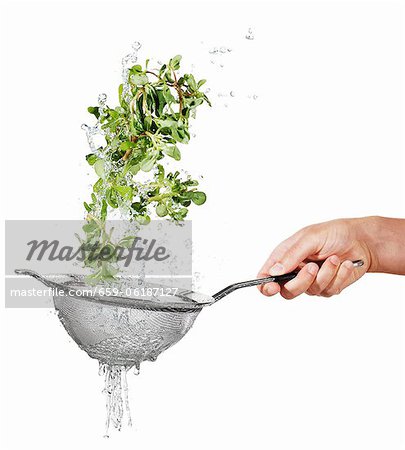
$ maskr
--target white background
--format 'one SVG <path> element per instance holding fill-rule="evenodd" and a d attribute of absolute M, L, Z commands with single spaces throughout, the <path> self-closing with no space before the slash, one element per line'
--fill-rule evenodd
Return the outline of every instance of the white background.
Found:
<path fill-rule="evenodd" d="M 307 224 L 335 218 L 377 214 L 404 218 L 403 99 L 403 10 L 401 2 L 306 2 L 250 3 L 56 2 L 4 3 L 1 13 L 2 68 L 1 99 L 3 213 L 7 219 L 70 219 L 82 217 L 82 201 L 86 199 L 91 178 L 83 161 L 88 149 L 80 123 L 91 120 L 85 110 L 104 91 L 113 103 L 120 78 L 120 60 L 135 39 L 142 42 L 141 60 L 151 56 L 162 60 L 180 52 L 202 77 L 209 78 L 215 106 L 200 111 L 194 128 L 197 136 L 183 152 L 182 166 L 195 175 L 204 174 L 203 187 L 209 196 L 206 205 L 193 210 L 196 285 L 210 295 L 233 281 L 254 277 L 269 252 L 282 239 Z M 2 361 L 3 423 L 8 432 L 3 448 L 130 448 L 146 449 L 271 448 L 279 450 L 302 449 L 401 449 L 405 443 L 401 440 L 404 370 L 403 326 L 404 278 L 386 275 L 368 275 L 335 299 L 300 298 L 294 301 L 262 297 L 256 289 L 240 291 L 200 315 L 193 329 L 180 343 L 159 357 L 155 364 L 145 363 L 139 377 L 129 376 L 130 398 L 135 426 L 103 440 L 104 400 L 96 363 L 78 349 L 49 310 L 7 310 L 2 313 L 3 355 Z M 209 47 L 226 45 L 233 49 L 221 67 L 210 63 Z M 232 100 L 216 96 L 231 90 L 237 95 Z M 250 26 L 255 34 L 253 42 L 243 38 Z"/>

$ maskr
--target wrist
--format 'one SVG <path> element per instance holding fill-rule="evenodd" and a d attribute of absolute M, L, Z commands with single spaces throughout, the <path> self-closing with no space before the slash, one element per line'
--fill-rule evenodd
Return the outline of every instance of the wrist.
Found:
<path fill-rule="evenodd" d="M 362 217 L 353 219 L 356 236 L 357 241 L 363 249 L 367 259 L 366 263 L 367 265 L 367 272 L 381 272 L 381 262 L 379 257 L 383 238 L 382 236 L 384 228 L 383 222 L 385 218 L 377 216 L 370 216 L 368 217 Z"/>
<path fill-rule="evenodd" d="M 376 216 L 362 218 L 356 219 L 356 228 L 359 242 L 367 249 L 370 258 L 368 272 L 378 272 L 403 274 L 404 272 L 405 236 L 405 220 L 399 219 L 388 218 Z"/>

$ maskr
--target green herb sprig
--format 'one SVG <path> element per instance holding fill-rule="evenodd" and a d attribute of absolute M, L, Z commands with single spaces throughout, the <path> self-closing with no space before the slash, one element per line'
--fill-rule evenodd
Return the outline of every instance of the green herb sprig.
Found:
<path fill-rule="evenodd" d="M 101 237 L 104 245 L 114 246 L 110 236 L 103 227 L 111 211 L 118 210 L 123 217 L 143 225 L 148 224 L 153 216 L 168 218 L 176 223 L 185 220 L 190 204 L 202 205 L 206 200 L 206 194 L 198 189 L 199 182 L 189 176 L 181 178 L 180 171 L 166 172 L 162 162 L 168 159 L 180 162 L 181 154 L 178 144 L 188 144 L 190 138 L 189 125 L 190 119 L 195 117 L 197 108 L 204 103 L 211 105 L 209 100 L 201 88 L 205 83 L 204 79 L 197 81 L 192 73 L 179 74 L 181 56 L 177 55 L 155 70 L 149 68 L 149 59 L 144 66 L 134 65 L 127 72 L 127 77 L 119 87 L 119 105 L 114 108 L 107 106 L 103 100 L 99 106 L 88 107 L 88 111 L 98 119 L 98 127 L 105 136 L 105 145 L 95 148 L 86 157 L 88 164 L 93 167 L 98 178 L 93 187 L 90 202 L 83 202 L 87 213 L 87 223 L 83 229 L 87 236 L 82 242 L 93 242 Z M 93 279 L 113 278 L 116 272 L 115 261 L 92 261 L 86 264 L 94 269 Z M 145 181 L 145 174 L 150 176 Z"/>

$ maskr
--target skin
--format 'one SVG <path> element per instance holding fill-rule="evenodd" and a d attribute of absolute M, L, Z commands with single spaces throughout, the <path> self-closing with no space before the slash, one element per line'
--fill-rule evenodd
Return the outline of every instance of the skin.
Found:
<path fill-rule="evenodd" d="M 283 285 L 276 283 L 269 283 L 259 286 L 259 290 L 266 296 L 272 296 L 278 293 L 286 299 L 292 299 L 304 293 L 317 296 L 328 297 L 339 294 L 344 289 L 359 279 L 367 272 L 378 272 L 405 275 L 405 219 L 397 219 L 374 216 L 364 218 L 340 219 L 305 227 L 278 245 L 273 251 L 259 272 L 258 277 L 265 277 L 271 275 L 282 275 L 300 267 L 297 277 Z M 361 259 L 365 262 L 362 267 L 354 267 L 352 261 Z M 315 262 L 325 261 L 321 266 Z"/>

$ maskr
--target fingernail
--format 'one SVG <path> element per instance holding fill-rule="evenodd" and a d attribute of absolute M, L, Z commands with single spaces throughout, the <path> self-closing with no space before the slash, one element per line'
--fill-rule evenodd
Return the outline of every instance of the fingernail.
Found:
<path fill-rule="evenodd" d="M 312 275 L 315 275 L 316 274 L 318 270 L 318 266 L 315 264 L 308 264 L 307 268 L 308 272 Z"/>
<path fill-rule="evenodd" d="M 264 289 L 264 293 L 269 296 L 272 294 L 272 291 L 270 287 L 269 286 L 265 286 Z"/>
<path fill-rule="evenodd" d="M 280 275 L 284 273 L 284 267 L 281 263 L 277 263 L 271 267 L 270 272 L 269 270 L 270 275 Z"/>
<path fill-rule="evenodd" d="M 352 269 L 354 267 L 352 261 L 348 260 L 346 260 L 342 265 L 347 269 Z"/>
<path fill-rule="evenodd" d="M 340 259 L 335 255 L 333 255 L 330 259 L 330 261 L 333 265 L 338 266 L 340 263 Z"/>

